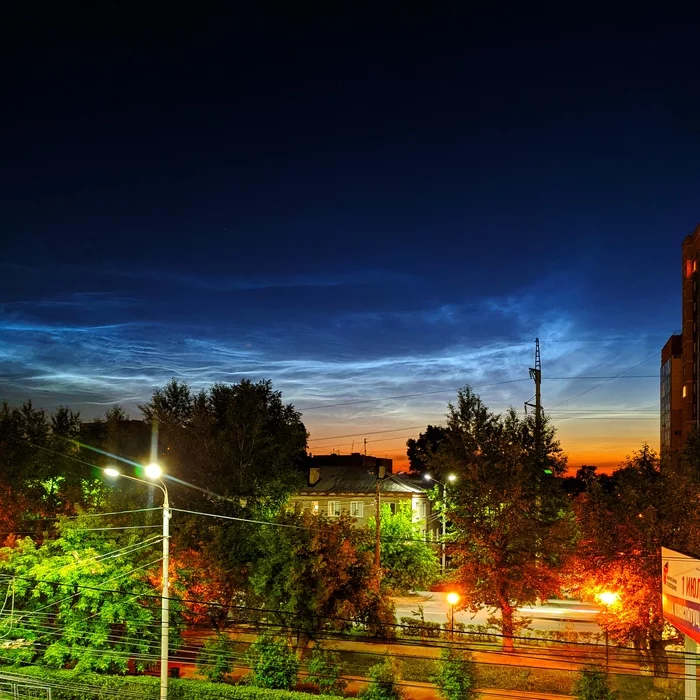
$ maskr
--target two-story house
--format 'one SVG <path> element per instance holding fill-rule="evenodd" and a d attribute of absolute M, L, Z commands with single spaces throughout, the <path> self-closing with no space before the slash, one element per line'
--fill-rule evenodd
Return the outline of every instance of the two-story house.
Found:
<path fill-rule="evenodd" d="M 438 519 L 431 516 L 431 505 L 424 487 L 419 480 L 404 474 L 392 474 L 393 460 L 354 453 L 350 455 L 326 455 L 313 457 L 307 486 L 292 497 L 292 504 L 297 512 L 323 513 L 329 517 L 338 517 L 342 514 L 347 514 L 356 521 L 357 527 L 363 527 L 376 512 L 376 492 L 378 483 L 380 503 L 389 505 L 394 513 L 402 502 L 410 507 L 413 519 L 427 539 L 433 539 L 438 536 L 439 526 Z"/>

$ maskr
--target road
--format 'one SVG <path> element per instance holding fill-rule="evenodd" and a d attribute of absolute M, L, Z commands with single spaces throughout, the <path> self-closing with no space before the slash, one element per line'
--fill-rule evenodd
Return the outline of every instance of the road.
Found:
<path fill-rule="evenodd" d="M 548 631 L 572 628 L 579 632 L 597 633 L 601 631 L 594 619 L 600 609 L 593 605 L 576 601 L 547 601 L 542 605 L 521 608 L 521 616 L 532 618 L 531 629 Z M 409 617 L 422 605 L 426 621 L 445 623 L 450 620 L 450 606 L 446 599 L 446 592 L 419 592 L 414 595 L 403 597 L 394 597 L 397 620 L 404 616 Z M 467 624 L 485 624 L 491 612 L 482 610 L 475 614 L 468 611 L 455 610 L 455 621 Z"/>

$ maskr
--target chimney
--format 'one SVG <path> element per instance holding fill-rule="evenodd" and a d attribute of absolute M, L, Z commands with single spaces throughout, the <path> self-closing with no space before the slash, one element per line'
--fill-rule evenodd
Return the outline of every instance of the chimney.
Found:
<path fill-rule="evenodd" d="M 311 467 L 309 471 L 309 486 L 313 486 L 320 480 L 321 476 L 320 471 L 320 467 Z"/>

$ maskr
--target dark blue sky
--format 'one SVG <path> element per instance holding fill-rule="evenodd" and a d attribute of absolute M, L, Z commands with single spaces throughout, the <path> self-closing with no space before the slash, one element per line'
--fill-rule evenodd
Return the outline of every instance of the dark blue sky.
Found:
<path fill-rule="evenodd" d="M 417 427 L 440 420 L 455 388 L 526 378 L 535 336 L 542 338 L 546 401 L 573 461 L 613 462 L 644 440 L 658 442 L 658 349 L 680 322 L 680 243 L 700 219 L 700 113 L 697 17 L 679 14 L 600 14 L 548 8 L 538 15 L 502 3 L 452 3 L 439 10 L 375 9 L 342 13 L 322 5 L 201 12 L 104 10 L 71 14 L 63 6 L 26 16 L 8 9 L 3 24 L 3 150 L 0 191 L 3 254 L 0 258 L 0 393 L 14 403 L 30 396 L 48 409 L 68 402 L 89 418 L 117 400 L 130 410 L 173 375 L 197 385 L 268 376 L 305 414 L 315 451 L 351 449 L 349 434 L 396 429 L 375 435 L 369 449 L 396 456 Z M 529 381 L 482 387 L 483 397 L 497 410 L 531 398 Z M 644 378 L 613 380 L 559 407 L 555 405 L 604 381 L 576 377 L 609 377 L 646 360 L 630 373 Z M 387 400 L 322 409 L 317 406 L 378 398 Z M 392 397 L 441 390 L 445 393 L 388 400 Z"/>

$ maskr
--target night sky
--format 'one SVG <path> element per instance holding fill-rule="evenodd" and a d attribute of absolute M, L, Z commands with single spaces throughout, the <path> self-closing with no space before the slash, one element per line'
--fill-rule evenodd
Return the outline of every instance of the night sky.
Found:
<path fill-rule="evenodd" d="M 193 5 L 133 11 L 121 3 L 73 13 L 61 2 L 26 15 L 27 2 L 3 7 L 0 199 L 0 394 L 14 404 L 29 398 L 49 410 L 66 403 L 91 419 L 119 401 L 133 417 L 154 388 L 177 376 L 197 388 L 219 381 L 268 378 L 303 412 L 313 453 L 358 450 L 367 436 L 369 452 L 402 458 L 405 440 L 442 417 L 457 388 L 470 382 L 494 410 L 521 406 L 535 393 L 528 377 L 537 336 L 542 342 L 543 399 L 574 467 L 584 462 L 610 467 L 646 440 L 657 448 L 659 348 L 680 324 L 680 245 L 700 220 L 700 85 L 697 16 L 564 13 L 553 4 L 537 15 L 515 3 L 443 3 L 440 10 L 377 3 L 381 9 L 337 11 L 329 4 L 256 5 L 206 14 Z"/>

